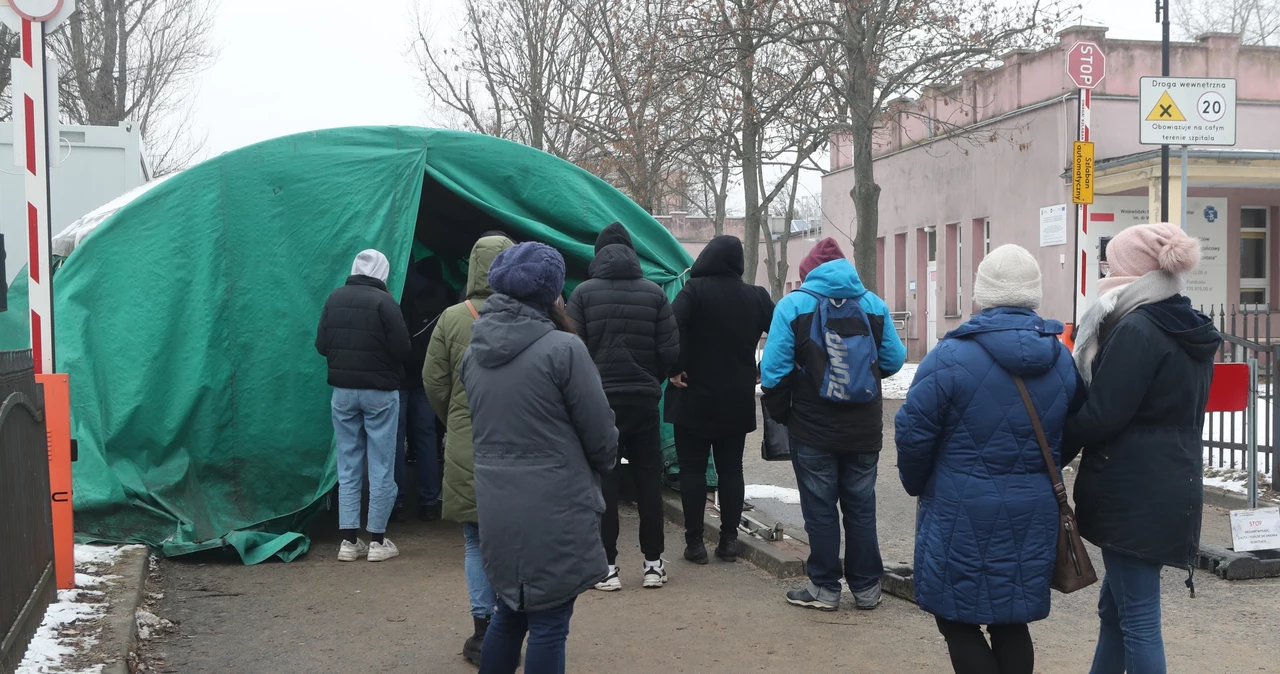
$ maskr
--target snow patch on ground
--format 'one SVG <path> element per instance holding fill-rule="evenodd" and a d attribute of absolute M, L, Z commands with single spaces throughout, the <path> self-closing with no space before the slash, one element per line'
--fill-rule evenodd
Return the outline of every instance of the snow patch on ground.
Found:
<path fill-rule="evenodd" d="M 917 371 L 918 363 L 906 363 L 898 373 L 882 381 L 882 394 L 885 399 L 900 400 L 905 400 L 908 391 Z"/>
<path fill-rule="evenodd" d="M 75 548 L 77 589 L 58 591 L 56 602 L 50 605 L 17 670 L 17 674 L 99 674 L 103 666 L 97 665 L 84 669 L 70 669 L 65 663 L 71 658 L 86 651 L 97 642 L 97 633 L 101 628 L 94 622 L 106 613 L 106 594 L 89 588 L 99 587 L 111 577 L 105 573 L 125 551 L 141 546 L 98 546 L 77 544 Z"/>
<path fill-rule="evenodd" d="M 795 505 L 801 503 L 798 489 L 770 485 L 752 484 L 745 487 L 745 497 L 749 500 L 774 500 L 782 503 Z"/>

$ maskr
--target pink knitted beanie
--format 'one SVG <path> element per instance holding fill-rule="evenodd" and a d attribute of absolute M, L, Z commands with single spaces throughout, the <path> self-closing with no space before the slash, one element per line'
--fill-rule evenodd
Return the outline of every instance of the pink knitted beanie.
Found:
<path fill-rule="evenodd" d="M 1178 227 L 1167 223 L 1134 226 L 1124 230 L 1110 241 L 1106 249 L 1106 255 L 1109 266 L 1109 277 L 1139 277 L 1158 269 L 1177 275 L 1183 275 L 1195 269 L 1199 264 L 1201 252 L 1199 240 L 1188 235 Z"/>

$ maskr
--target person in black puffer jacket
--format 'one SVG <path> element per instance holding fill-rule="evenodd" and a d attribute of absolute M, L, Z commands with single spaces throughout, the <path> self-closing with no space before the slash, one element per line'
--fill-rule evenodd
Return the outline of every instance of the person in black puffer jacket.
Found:
<path fill-rule="evenodd" d="M 595 246 L 596 255 L 588 269 L 588 280 L 576 287 L 565 309 L 579 335 L 585 341 L 596 365 L 620 433 L 618 459 L 627 458 L 636 489 L 636 499 L 640 517 L 640 544 L 645 557 L 644 587 L 662 587 L 668 577 L 661 557 L 664 550 L 660 433 L 659 401 L 662 395 L 662 384 L 677 363 L 680 345 L 678 326 L 667 296 L 658 285 L 644 278 L 630 235 L 620 223 L 612 223 L 601 232 Z M 604 482 L 606 509 L 600 529 L 611 573 L 596 589 L 613 592 L 621 588 L 616 565 L 618 528 L 618 484 L 615 470 Z"/>
<path fill-rule="evenodd" d="M 1083 454 L 1074 488 L 1080 535 L 1101 548 L 1105 572 L 1099 602 L 1100 631 L 1092 672 L 1164 673 L 1166 669 L 1161 623 L 1161 570 L 1165 566 L 1188 570 L 1187 584 L 1194 597 L 1193 572 L 1202 525 L 1204 412 L 1213 375 L 1213 360 L 1223 340 L 1209 319 L 1192 308 L 1190 299 L 1182 294 L 1186 276 L 1200 263 L 1200 242 L 1169 223 L 1130 227 L 1119 234 L 1108 245 L 1109 274 L 1100 284 L 1101 297 L 1083 314 L 1078 325 L 1075 354 L 1077 366 L 1088 387 L 1088 401 L 1065 429 L 1063 465 L 1071 461 L 1082 446 Z"/>
<path fill-rule="evenodd" d="M 701 565 L 709 561 L 703 538 L 707 492 L 706 475 L 709 457 L 714 453 L 723 523 L 739 522 L 744 500 L 743 456 L 747 434 L 756 429 L 756 354 L 761 336 L 771 325 L 774 304 L 767 289 L 743 282 L 744 252 L 740 238 L 725 235 L 714 238 L 699 255 L 687 283 L 673 302 L 682 341 L 679 361 L 666 396 L 666 420 L 674 425 L 680 472 L 680 489 L 685 520 L 686 542 L 685 559 Z M 726 561 L 737 561 L 737 526 L 723 526 L 715 555 Z"/>
<path fill-rule="evenodd" d="M 439 463 L 439 438 L 437 432 L 437 420 L 424 388 L 423 377 L 427 349 L 439 316 L 452 304 L 451 292 L 445 284 L 440 263 L 436 257 L 430 256 L 417 261 L 408 268 L 400 306 L 413 345 L 413 357 L 405 368 L 405 376 L 401 387 L 395 477 L 398 491 L 392 522 L 404 522 L 403 510 L 408 493 L 416 489 L 418 496 L 418 518 L 423 521 L 436 521 L 441 517 L 441 475 Z M 414 457 L 416 486 L 406 484 L 409 456 Z"/>
<path fill-rule="evenodd" d="M 339 551 L 339 561 L 353 561 L 367 554 L 369 561 L 382 561 L 399 555 L 396 546 L 384 536 L 397 493 L 394 476 L 400 388 L 404 376 L 404 364 L 412 358 L 412 346 L 404 318 L 385 284 L 390 270 L 387 258 L 377 250 L 365 250 L 357 256 L 346 284 L 332 292 L 322 311 L 315 347 L 328 361 L 328 383 L 335 388 L 332 401 L 339 486 L 339 526 L 344 536 Z M 363 473 L 367 463 L 370 486 L 370 497 L 367 527 L 374 543 L 367 545 L 358 539 Z"/>

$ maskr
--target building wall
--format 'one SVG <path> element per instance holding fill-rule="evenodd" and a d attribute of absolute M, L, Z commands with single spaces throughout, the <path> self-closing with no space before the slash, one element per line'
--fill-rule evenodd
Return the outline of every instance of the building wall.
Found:
<path fill-rule="evenodd" d="M 60 130 L 61 166 L 50 169 L 51 203 L 50 216 L 51 231 L 56 234 L 84 215 L 146 182 L 141 151 L 141 136 L 136 124 L 126 122 L 114 127 L 104 127 L 64 125 Z M 4 235 L 7 258 L 5 283 L 11 282 L 26 264 L 29 258 L 24 174 L 14 169 L 6 169 L 0 177 L 0 232 Z M 12 153 L 13 124 L 0 124 L 0 157 L 7 163 Z"/>
<path fill-rule="evenodd" d="M 926 350 L 927 226 L 936 228 L 938 292 L 937 336 L 960 325 L 972 312 L 972 281 L 984 250 L 985 221 L 990 223 L 990 248 L 1009 243 L 1021 245 L 1038 258 L 1045 276 L 1043 316 L 1072 321 L 1074 297 L 1074 208 L 1068 208 L 1068 244 L 1040 247 L 1040 208 L 1070 202 L 1069 184 L 1065 177 L 1077 123 L 1077 100 L 1065 70 L 1065 52 L 1080 38 L 1100 42 L 1107 57 L 1107 76 L 1093 98 L 1093 134 L 1098 159 L 1124 156 L 1153 149 L 1138 143 L 1138 81 L 1141 76 L 1159 72 L 1159 43 L 1104 40 L 1105 29 L 1065 30 L 1057 47 L 1035 54 L 1007 54 L 1003 68 L 967 72 L 957 86 L 928 91 L 920 100 L 895 103 L 912 107 L 912 114 L 893 115 L 877 141 L 876 181 L 881 187 L 878 247 L 883 245 L 885 264 L 882 293 L 893 309 L 912 312 L 904 333 L 911 358 L 921 358 Z M 1237 149 L 1280 149 L 1280 48 L 1240 48 L 1237 38 L 1213 36 L 1196 43 L 1174 45 L 1173 73 L 1183 76 L 1237 77 L 1239 102 Z M 1239 261 L 1239 206 L 1268 206 L 1273 212 L 1270 244 L 1272 303 L 1280 306 L 1280 242 L 1274 232 L 1280 225 L 1280 190 L 1195 187 L 1192 182 L 1190 197 L 1227 197 L 1230 211 L 1223 225 L 1230 228 L 1227 262 Z M 824 227 L 856 234 L 856 218 L 848 193 L 853 187 L 848 140 L 835 136 L 832 151 L 832 171 L 823 180 Z M 962 135 L 941 139 L 942 131 L 976 123 Z M 1238 272 L 1233 275 L 1226 297 L 1239 298 Z M 921 119 L 920 109 L 936 120 Z"/>

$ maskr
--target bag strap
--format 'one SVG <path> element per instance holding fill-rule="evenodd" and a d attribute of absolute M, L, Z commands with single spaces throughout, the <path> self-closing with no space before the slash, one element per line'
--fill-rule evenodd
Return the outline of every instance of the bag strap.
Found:
<path fill-rule="evenodd" d="M 479 318 L 479 313 L 475 307 L 468 298 L 464 303 L 471 315 L 474 320 Z"/>
<path fill-rule="evenodd" d="M 1033 426 L 1042 455 L 1051 478 L 1054 493 L 1059 505 L 1060 510 L 1069 509 L 1065 488 L 1061 474 L 1057 469 L 1046 437 L 1041 422 L 1023 378 L 1017 375 L 1012 375 Z"/>

